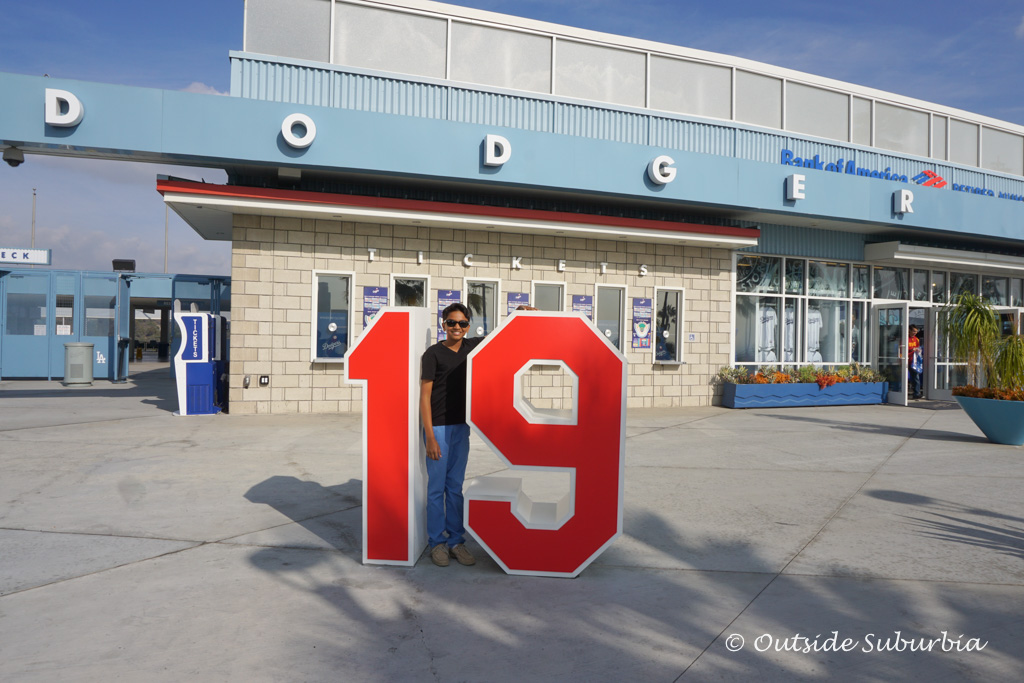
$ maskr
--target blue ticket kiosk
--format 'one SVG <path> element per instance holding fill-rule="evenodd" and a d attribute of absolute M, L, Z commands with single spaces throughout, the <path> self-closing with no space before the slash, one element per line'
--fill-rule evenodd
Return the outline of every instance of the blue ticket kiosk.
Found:
<path fill-rule="evenodd" d="M 193 303 L 190 312 L 182 312 L 180 302 L 175 299 L 173 316 L 181 334 L 181 345 L 174 359 L 179 409 L 175 415 L 212 415 L 222 411 L 218 404 L 218 389 L 222 389 L 221 378 L 225 373 L 222 353 L 223 317 L 199 312 Z"/>

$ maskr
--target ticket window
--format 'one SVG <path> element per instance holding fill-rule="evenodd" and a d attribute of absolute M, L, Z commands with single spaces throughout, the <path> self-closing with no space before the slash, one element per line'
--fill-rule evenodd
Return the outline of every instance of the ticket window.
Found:
<path fill-rule="evenodd" d="M 500 280 L 466 279 L 464 283 L 465 304 L 470 312 L 470 326 L 467 331 L 467 337 L 484 337 L 494 330 L 499 321 Z"/>
<path fill-rule="evenodd" d="M 624 350 L 625 311 L 626 293 L 625 286 L 616 286 L 596 285 L 596 312 L 595 323 L 600 333 L 608 339 L 611 344 L 620 350 Z"/>
<path fill-rule="evenodd" d="M 393 306 L 416 307 L 428 307 L 429 276 L 418 276 L 392 275 L 391 300 Z"/>
<path fill-rule="evenodd" d="M 313 271 L 314 285 L 313 319 L 311 339 L 312 363 L 341 362 L 350 344 L 351 338 L 351 312 L 353 308 L 353 284 L 354 274 L 347 272 L 325 271 Z"/>
<path fill-rule="evenodd" d="M 683 363 L 683 331 L 684 289 L 666 289 L 656 288 L 653 304 L 653 312 L 655 332 L 654 349 L 654 362 L 664 364 Z"/>
<path fill-rule="evenodd" d="M 565 311 L 565 283 L 533 282 L 533 306 L 540 310 L 549 311 Z"/>

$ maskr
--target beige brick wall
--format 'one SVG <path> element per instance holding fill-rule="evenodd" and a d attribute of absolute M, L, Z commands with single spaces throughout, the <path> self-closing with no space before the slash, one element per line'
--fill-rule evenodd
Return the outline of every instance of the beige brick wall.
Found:
<path fill-rule="evenodd" d="M 362 286 L 390 287 L 390 273 L 431 275 L 430 311 L 436 310 L 437 289 L 463 290 L 463 277 L 501 278 L 501 293 L 530 291 L 531 280 L 565 281 L 567 295 L 594 294 L 594 284 L 627 284 L 627 329 L 631 324 L 630 298 L 653 297 L 655 286 L 686 288 L 683 339 L 685 365 L 653 365 L 651 350 L 625 352 L 630 363 L 628 406 L 657 407 L 708 405 L 713 399 L 712 375 L 730 360 L 731 252 L 723 249 L 472 230 L 384 225 L 236 214 L 233 227 L 230 410 L 234 413 L 348 412 L 362 410 L 360 388 L 344 384 L 342 363 L 311 363 L 310 348 L 313 269 L 355 272 L 353 326 L 356 337 L 362 332 Z M 536 407 L 562 407 L 565 389 L 529 383 Z M 258 388 L 258 375 L 270 375 L 270 387 Z M 473 267 L 465 267 L 461 261 L 467 253 L 473 254 Z M 520 271 L 512 268 L 512 257 L 522 257 Z M 245 374 L 252 377 L 249 389 L 242 388 Z M 566 260 L 565 272 L 557 272 L 558 260 Z M 424 264 L 416 264 L 418 251 L 424 252 Z M 639 275 L 641 263 L 649 267 L 646 276 Z M 368 248 L 377 249 L 374 261 L 370 262 Z M 599 263 L 609 263 L 602 276 Z"/>

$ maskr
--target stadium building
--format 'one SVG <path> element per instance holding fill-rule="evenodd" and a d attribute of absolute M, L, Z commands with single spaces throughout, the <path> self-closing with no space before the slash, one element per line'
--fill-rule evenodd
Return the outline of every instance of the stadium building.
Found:
<path fill-rule="evenodd" d="M 892 402 L 907 402 L 900 368 L 909 324 L 925 329 L 927 396 L 945 398 L 960 369 L 946 360 L 937 331 L 941 306 L 960 291 L 977 291 L 999 308 L 1005 332 L 1019 332 L 1024 304 L 1024 127 L 956 109 L 730 56 L 424 1 L 246 0 L 243 51 L 230 53 L 231 93 L 226 97 L 0 74 L 0 145 L 23 152 L 153 161 L 225 168 L 230 180 L 222 186 L 168 178 L 156 181 L 165 202 L 208 240 L 231 240 L 231 409 L 232 413 L 359 411 L 360 388 L 343 383 L 343 355 L 381 305 L 423 306 L 433 312 L 460 300 L 473 311 L 472 334 L 486 335 L 519 304 L 584 313 L 629 358 L 629 406 L 711 405 L 716 399 L 715 375 L 722 366 L 871 364 L 893 377 Z M 533 378 L 539 395 L 555 404 L 566 391 L 554 373 Z M 245 380 L 268 375 L 269 385 Z"/>

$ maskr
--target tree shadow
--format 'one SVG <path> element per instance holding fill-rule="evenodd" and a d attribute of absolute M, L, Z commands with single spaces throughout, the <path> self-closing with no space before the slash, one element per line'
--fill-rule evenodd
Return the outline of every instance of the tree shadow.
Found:
<path fill-rule="evenodd" d="M 625 515 L 624 535 L 676 561 L 674 569 L 593 564 L 575 579 L 509 576 L 470 539 L 479 561 L 475 567 L 436 567 L 423 558 L 416 567 L 362 566 L 358 554 L 266 547 L 253 550 L 250 564 L 275 578 L 283 588 L 313 596 L 331 609 L 304 626 L 285 647 L 295 652 L 314 652 L 320 670 L 343 671 L 345 680 L 389 681 L 437 681 L 610 680 L 828 680 L 836 674 L 869 680 L 898 680 L 911 670 L 929 680 L 953 680 L 969 669 L 984 677 L 1005 677 L 1007 665 L 1024 671 L 1024 662 L 1017 646 L 1024 630 L 1016 611 L 1004 598 L 978 599 L 952 583 L 925 600 L 908 590 L 905 582 L 843 577 L 790 577 L 781 573 L 789 561 L 762 557 L 754 543 L 716 540 L 689 542 L 677 521 L 657 511 L 645 510 Z M 817 653 L 730 651 L 724 645 L 729 633 L 742 633 L 750 640 L 765 632 L 779 638 L 836 630 L 855 638 L 900 630 L 908 637 L 935 637 L 945 630 L 990 640 L 984 661 L 974 653 Z M 274 477 L 253 487 L 245 498 L 274 507 L 306 528 L 316 507 L 307 503 L 342 496 L 348 503 L 357 498 L 358 479 L 333 488 L 288 477 Z M 726 555 L 750 570 L 696 569 Z M 350 534 L 361 542 L 360 517 L 349 517 Z M 793 543 L 793 557 L 801 551 L 801 543 Z"/>
<path fill-rule="evenodd" d="M 786 414 L 772 414 L 760 413 L 761 416 L 784 421 L 816 424 L 840 430 L 877 435 L 896 436 L 919 439 L 953 442 L 989 444 L 988 439 L 983 436 L 951 431 L 929 429 L 910 427 L 899 427 L 866 423 L 855 423 L 805 416 Z"/>
<path fill-rule="evenodd" d="M 921 510 L 925 516 L 902 516 L 914 523 L 926 536 L 944 541 L 950 541 L 997 551 L 1024 560 L 1024 528 L 1018 526 L 987 524 L 962 518 L 967 516 L 988 518 L 1005 522 L 1024 524 L 1024 518 L 912 493 L 890 490 L 872 490 L 865 493 L 877 499 L 909 505 Z"/>

